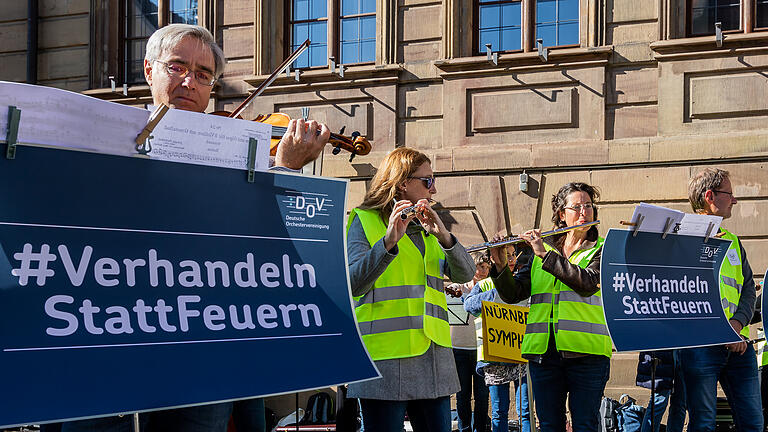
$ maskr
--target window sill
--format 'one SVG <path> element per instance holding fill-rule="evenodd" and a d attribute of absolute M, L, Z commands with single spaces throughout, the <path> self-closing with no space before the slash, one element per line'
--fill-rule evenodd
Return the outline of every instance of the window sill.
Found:
<path fill-rule="evenodd" d="M 105 100 L 151 97 L 151 93 L 149 85 L 144 84 L 142 85 L 133 85 L 128 87 L 128 96 L 124 95 L 122 91 L 122 87 L 119 87 L 113 92 L 111 88 L 104 88 L 92 89 L 81 92 L 83 94 Z"/>
<path fill-rule="evenodd" d="M 655 53 L 654 57 L 658 60 L 676 59 L 694 56 L 719 56 L 736 52 L 751 51 L 758 50 L 763 51 L 768 50 L 768 32 L 762 31 L 761 32 L 724 34 L 722 47 L 717 47 L 715 35 L 686 38 L 666 40 L 651 43 L 650 48 Z"/>
<path fill-rule="evenodd" d="M 403 69 L 401 65 L 395 64 L 381 65 L 366 64 L 345 66 L 344 77 L 339 76 L 337 67 L 337 73 L 333 73 L 329 68 L 304 70 L 300 73 L 300 81 L 296 82 L 294 72 L 289 79 L 283 72 L 263 93 L 281 92 L 288 88 L 307 87 L 337 86 L 341 84 L 349 85 L 362 84 L 380 84 L 390 82 L 396 82 L 400 73 Z M 256 76 L 252 75 L 241 79 L 250 85 L 257 86 L 266 79 L 267 75 Z"/>
<path fill-rule="evenodd" d="M 480 72 L 486 72 L 490 70 L 496 70 L 506 72 L 522 69 L 561 67 L 566 64 L 573 64 L 597 62 L 606 63 L 613 52 L 613 46 L 601 46 L 603 47 L 583 48 L 579 47 L 569 48 L 556 48 L 548 50 L 548 59 L 545 64 L 539 57 L 537 51 L 528 52 L 498 53 L 498 67 L 489 62 L 486 55 L 434 61 L 434 65 L 444 73 L 440 75 L 451 75 L 455 73 Z"/>

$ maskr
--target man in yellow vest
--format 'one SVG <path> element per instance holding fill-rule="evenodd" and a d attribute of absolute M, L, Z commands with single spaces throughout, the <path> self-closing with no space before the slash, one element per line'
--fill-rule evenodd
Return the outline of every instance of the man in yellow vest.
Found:
<path fill-rule="evenodd" d="M 733 344 L 695 348 L 681 350 L 680 357 L 688 397 L 689 431 L 715 431 L 717 383 L 719 379 L 730 405 L 737 430 L 744 432 L 750 431 L 763 432 L 763 422 L 756 356 L 753 346 L 743 341 Z M 722 229 L 724 239 L 732 241 L 720 270 L 720 287 L 721 301 L 726 315 L 735 332 L 747 339 L 749 334 L 747 326 L 753 316 L 755 305 L 755 285 L 752 271 L 748 263 L 745 251 L 736 235 Z M 730 218 L 733 205 L 737 204 L 728 172 L 720 169 L 707 168 L 690 179 L 688 191 L 692 207 L 697 213 L 720 216 L 724 219 Z"/>

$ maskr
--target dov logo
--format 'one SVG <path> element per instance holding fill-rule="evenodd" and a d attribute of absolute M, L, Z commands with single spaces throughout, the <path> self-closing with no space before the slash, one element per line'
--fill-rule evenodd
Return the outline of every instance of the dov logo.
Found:
<path fill-rule="evenodd" d="M 309 218 L 313 218 L 316 216 L 328 216 L 328 208 L 333 206 L 332 201 L 325 194 L 294 192 L 298 195 L 292 195 L 288 196 L 288 208 L 292 210 L 290 213 L 297 214 L 301 214 Z"/>

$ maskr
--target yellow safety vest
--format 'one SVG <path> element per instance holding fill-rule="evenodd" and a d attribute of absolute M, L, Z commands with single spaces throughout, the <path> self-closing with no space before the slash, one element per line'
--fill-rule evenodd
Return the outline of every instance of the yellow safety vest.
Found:
<path fill-rule="evenodd" d="M 527 355 L 536 355 L 545 353 L 548 346 L 550 332 L 554 333 L 556 347 L 558 351 L 565 351 L 606 356 L 610 358 L 612 353 L 612 346 L 603 312 L 600 289 L 591 297 L 583 297 L 548 272 L 542 269 L 542 259 L 534 255 L 531 270 L 531 302 L 526 331 L 522 346 L 522 354 Z M 605 241 L 600 237 L 592 248 L 574 252 L 568 260 L 582 268 L 586 268 L 592 258 Z M 545 249 L 559 252 L 545 243 Z"/>
<path fill-rule="evenodd" d="M 742 261 L 740 244 L 737 236 L 722 228 L 723 234 L 722 239 L 731 240 L 731 244 L 726 254 L 738 257 L 738 264 L 732 264 L 730 259 L 726 256 L 723 261 L 720 270 L 720 279 L 719 283 L 722 306 L 728 319 L 732 317 L 737 310 L 744 281 L 742 269 Z M 749 339 L 749 327 L 745 325 L 740 333 Z"/>
<path fill-rule="evenodd" d="M 378 278 L 369 292 L 361 296 L 354 297 L 356 317 L 362 338 L 372 359 L 379 360 L 414 357 L 425 353 L 432 342 L 445 347 L 451 347 L 447 302 L 443 288 L 443 267 L 445 255 L 436 238 L 422 234 L 425 247 L 424 256 L 406 234 L 398 242 L 398 255 L 388 266 L 384 273 Z M 359 218 L 367 239 L 372 246 L 385 236 L 387 228 L 378 210 L 353 209 L 349 217 L 347 231 L 355 217 Z"/>

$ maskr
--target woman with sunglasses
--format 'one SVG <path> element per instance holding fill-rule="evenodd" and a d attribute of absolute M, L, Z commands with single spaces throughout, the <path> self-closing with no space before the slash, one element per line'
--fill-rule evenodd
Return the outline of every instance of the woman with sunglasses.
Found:
<path fill-rule="evenodd" d="M 542 432 L 564 432 L 566 428 L 566 397 L 568 402 L 573 432 L 599 431 L 599 408 L 603 392 L 609 376 L 612 347 L 603 313 L 599 284 L 601 251 L 603 239 L 599 237 L 596 225 L 573 230 L 560 235 L 542 239 L 540 230 L 531 230 L 520 235 L 532 247 L 534 255 L 530 263 L 514 274 L 507 268 L 504 248 L 491 249 L 495 262 L 490 274 L 501 298 L 508 303 L 516 303 L 530 297 L 530 310 L 522 346 L 522 355 L 529 360 L 531 383 Z M 597 208 L 594 202 L 600 197 L 596 188 L 584 183 L 570 183 L 563 186 L 552 199 L 553 222 L 556 228 L 560 228 L 585 224 L 597 220 Z"/>
<path fill-rule="evenodd" d="M 447 307 L 443 284 L 443 274 L 455 282 L 463 283 L 472 279 L 475 269 L 473 260 L 442 222 L 429 202 L 436 191 L 431 163 L 427 156 L 415 150 L 402 147 L 394 150 L 384 159 L 372 181 L 361 205 L 353 210 L 348 218 L 347 235 L 350 282 L 359 329 L 368 351 L 383 378 L 350 385 L 348 396 L 361 399 L 364 428 L 367 432 L 401 432 L 406 411 L 414 431 L 451 432 L 450 395 L 459 391 L 460 387 L 451 346 Z M 415 212 L 403 212 L 415 206 Z"/>

